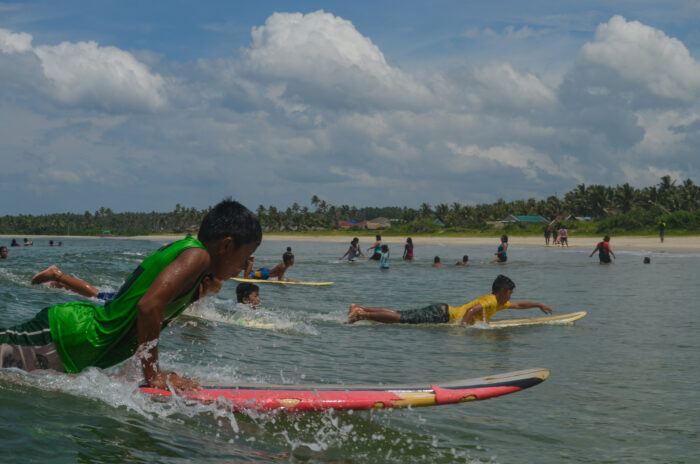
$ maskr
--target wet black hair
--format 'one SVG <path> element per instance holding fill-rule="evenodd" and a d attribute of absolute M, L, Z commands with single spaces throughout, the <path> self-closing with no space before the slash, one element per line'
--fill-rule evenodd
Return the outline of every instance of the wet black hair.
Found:
<path fill-rule="evenodd" d="M 292 252 L 292 248 L 291 247 L 287 247 L 286 250 L 286 251 L 290 253 Z"/>
<path fill-rule="evenodd" d="M 651 263 L 650 257 L 644 257 L 643 262 L 644 264 L 648 264 Z"/>
<path fill-rule="evenodd" d="M 5 250 L 3 251 L 7 251 L 8 250 L 6 246 L 0 246 L 0 251 Z"/>
<path fill-rule="evenodd" d="M 203 219 L 197 236 L 198 240 L 205 244 L 210 243 L 215 240 L 230 237 L 232 238 L 236 249 L 245 244 L 254 243 L 260 245 L 262 238 L 262 230 L 259 222 L 252 212 L 241 204 L 233 200 L 229 197 L 220 202 L 207 213 Z"/>
<path fill-rule="evenodd" d="M 407 238 L 406 242 L 410 244 L 412 244 L 412 238 L 408 237 L 410 238 Z"/>
<path fill-rule="evenodd" d="M 464 255 L 463 258 L 463 262 L 467 263 L 465 262 L 467 262 L 469 258 L 468 255 Z"/>
<path fill-rule="evenodd" d="M 377 234 L 376 236 L 376 240 L 381 240 L 381 235 Z"/>
<path fill-rule="evenodd" d="M 435 256 L 434 259 L 434 263 L 439 263 L 440 261 L 440 260 L 439 256 Z"/>
<path fill-rule="evenodd" d="M 237 303 L 243 303 L 243 299 L 250 297 L 251 293 L 255 292 L 259 292 L 259 287 L 254 284 L 245 282 L 239 284 L 236 288 Z"/>
<path fill-rule="evenodd" d="M 290 252 L 292 251 L 288 251 L 283 254 L 282 258 L 285 265 L 289 263 L 294 257 L 294 254 Z M 288 250 L 290 249 L 289 247 Z"/>
<path fill-rule="evenodd" d="M 608 242 L 610 241 L 610 237 L 609 235 L 605 235 L 603 239 L 604 242 Z"/>
<path fill-rule="evenodd" d="M 514 290 L 516 286 L 513 281 L 509 278 L 503 275 L 498 275 L 495 279 L 492 285 L 492 293 L 496 293 L 500 289 L 510 290 Z"/>
<path fill-rule="evenodd" d="M 381 250 L 381 251 L 385 253 L 389 251 L 389 249 L 388 245 L 384 244 L 383 243 Z"/>
<path fill-rule="evenodd" d="M 351 242 L 351 244 L 359 242 L 359 238 L 358 237 L 354 237 Z"/>
<path fill-rule="evenodd" d="M 502 234 L 501 241 L 507 243 L 508 241 L 508 236 L 504 234 L 503 236 Z"/>

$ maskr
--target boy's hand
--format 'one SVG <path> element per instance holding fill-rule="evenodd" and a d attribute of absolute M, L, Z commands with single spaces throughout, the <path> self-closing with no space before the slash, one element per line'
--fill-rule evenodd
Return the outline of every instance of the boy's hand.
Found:
<path fill-rule="evenodd" d="M 545 305 L 542 305 L 541 308 L 540 308 L 543 313 L 548 314 L 552 314 L 552 310 L 549 306 Z"/>
<path fill-rule="evenodd" d="M 184 378 L 174 373 L 167 374 L 167 373 L 160 371 L 155 374 L 155 376 L 148 382 L 151 387 L 167 390 L 174 389 L 176 393 L 181 393 L 185 391 L 197 389 L 201 387 L 200 383 L 193 380 Z"/>

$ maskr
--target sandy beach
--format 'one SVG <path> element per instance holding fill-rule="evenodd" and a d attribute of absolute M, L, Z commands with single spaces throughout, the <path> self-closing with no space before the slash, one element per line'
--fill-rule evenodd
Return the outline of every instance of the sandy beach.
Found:
<path fill-rule="evenodd" d="M 686 252 L 700 252 L 700 236 L 666 237 L 664 243 L 661 243 L 658 237 L 645 237 L 613 236 L 610 243 L 611 249 L 649 251 Z M 433 245 L 439 244 L 450 245 L 492 245 L 496 248 L 500 239 L 493 237 L 442 237 L 438 236 L 426 237 L 413 237 L 413 244 L 418 247 L 422 244 Z M 352 241 L 352 236 L 337 236 L 315 237 L 265 234 L 264 239 L 268 240 L 291 241 L 348 242 Z M 509 236 L 509 243 L 511 247 L 545 247 L 544 239 L 540 237 L 529 237 Z M 584 237 L 578 237 L 569 235 L 569 247 L 581 247 L 592 250 L 602 238 Z M 384 242 L 390 244 L 405 244 L 405 237 L 383 237 Z M 369 243 L 373 241 L 371 237 L 361 237 L 361 243 Z"/>
<path fill-rule="evenodd" d="M 700 252 L 700 236 L 666 237 L 662 244 L 658 237 L 620 236 L 613 236 L 611 240 L 611 246 L 613 250 L 631 250 L 663 252 Z M 415 246 L 426 245 L 492 245 L 496 247 L 499 241 L 497 237 L 463 237 L 417 236 L 412 238 Z M 263 240 L 268 240 L 292 242 L 303 241 L 349 243 L 354 235 L 340 236 L 318 236 L 275 234 L 264 234 Z M 545 247 L 543 237 L 524 237 L 511 235 L 508 240 L 511 247 Z M 603 237 L 578 237 L 570 234 L 569 241 L 572 248 L 584 248 L 592 250 Z M 148 235 L 144 236 L 120 237 L 115 238 L 168 241 L 182 237 L 179 235 Z M 29 240 L 52 240 L 56 241 L 68 238 L 104 239 L 109 238 L 78 236 L 37 236 L 28 235 Z M 405 237 L 387 236 L 382 239 L 387 244 L 399 245 L 405 243 Z M 15 238 L 21 242 L 25 236 L 0 235 L 4 239 L 9 243 L 11 238 Z M 361 243 L 369 246 L 373 240 L 372 237 L 360 237 Z"/>

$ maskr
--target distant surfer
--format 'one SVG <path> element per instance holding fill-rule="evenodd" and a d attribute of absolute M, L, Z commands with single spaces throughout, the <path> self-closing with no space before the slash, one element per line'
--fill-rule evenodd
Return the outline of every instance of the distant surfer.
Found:
<path fill-rule="evenodd" d="M 368 259 L 375 260 L 380 260 L 381 256 L 381 248 L 382 244 L 381 239 L 381 235 L 377 234 L 375 243 L 371 247 L 367 248 L 367 251 L 372 250 L 373 250 L 373 255 Z"/>
<path fill-rule="evenodd" d="M 474 324 L 478 321 L 487 323 L 496 312 L 505 309 L 527 309 L 536 307 L 546 314 L 552 314 L 550 307 L 541 303 L 527 301 L 511 302 L 510 298 L 515 287 L 514 282 L 506 276 L 498 275 L 492 284 L 492 293 L 476 299 L 464 305 L 455 307 L 442 303 L 436 303 L 420 309 L 400 311 L 384 307 L 364 307 L 351 303 L 348 314 L 348 323 L 353 323 L 359 320 L 370 320 L 378 322 L 387 323 L 424 324 L 439 323 L 458 323 L 462 326 Z"/>
<path fill-rule="evenodd" d="M 414 258 L 414 248 L 412 240 L 409 236 L 406 240 L 406 241 L 403 254 L 403 259 L 405 260 L 412 261 Z"/>
<path fill-rule="evenodd" d="M 605 235 L 603 241 L 599 242 L 589 256 L 591 258 L 596 251 L 598 251 L 600 264 L 607 264 L 611 263 L 611 254 L 614 259 L 616 259 L 616 257 L 610 246 L 610 235 Z"/>
<path fill-rule="evenodd" d="M 0 331 L 0 368 L 14 367 L 28 371 L 49 370 L 57 372 L 78 373 L 90 366 L 105 368 L 116 365 L 136 355 L 142 369 L 146 384 L 157 388 L 180 391 L 198 388 L 200 383 L 160 369 L 158 343 L 162 330 L 191 304 L 204 276 L 210 274 L 222 281 L 227 280 L 240 272 L 246 261 L 259 245 L 262 239 L 261 227 L 254 215 L 240 203 L 227 199 L 214 206 L 203 218 L 197 238 L 189 237 L 172 243 L 153 252 L 132 272 L 113 299 L 107 301 L 104 306 L 89 302 L 73 302 L 55 305 L 42 310 L 31 320 Z"/>
<path fill-rule="evenodd" d="M 508 235 L 501 235 L 500 243 L 495 254 L 496 256 L 492 262 L 495 263 L 504 263 L 507 261 L 508 239 Z"/>
<path fill-rule="evenodd" d="M 250 256 L 246 264 L 246 271 L 243 278 L 259 280 L 266 280 L 276 277 L 279 281 L 298 282 L 284 277 L 287 270 L 294 265 L 295 261 L 294 255 L 291 251 L 291 247 L 288 247 L 286 252 L 283 254 L 281 263 L 271 269 L 262 267 L 257 270 L 252 270 L 253 264 L 254 256 Z"/>
<path fill-rule="evenodd" d="M 461 261 L 456 262 L 456 266 L 467 266 L 469 258 L 468 255 L 464 255 Z"/>
<path fill-rule="evenodd" d="M 343 260 L 347 256 L 349 262 L 353 262 L 360 256 L 366 258 L 360 247 L 359 242 L 359 238 L 355 237 L 352 240 L 348 249 L 343 256 L 340 257 L 339 260 Z"/>

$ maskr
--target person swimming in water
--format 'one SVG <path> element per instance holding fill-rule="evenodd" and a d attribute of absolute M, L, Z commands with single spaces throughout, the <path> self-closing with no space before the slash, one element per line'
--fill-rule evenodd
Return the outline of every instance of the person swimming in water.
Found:
<path fill-rule="evenodd" d="M 464 255 L 462 259 L 462 261 L 458 261 L 456 264 L 456 266 L 467 266 L 469 258 L 468 255 Z"/>

